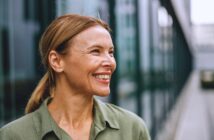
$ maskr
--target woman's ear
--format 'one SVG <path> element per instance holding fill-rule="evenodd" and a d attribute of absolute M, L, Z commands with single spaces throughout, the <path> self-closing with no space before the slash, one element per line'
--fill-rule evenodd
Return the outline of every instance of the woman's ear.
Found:
<path fill-rule="evenodd" d="M 52 68 L 55 72 L 62 72 L 64 67 L 63 68 L 63 63 L 62 59 L 58 53 L 56 51 L 52 50 L 51 50 L 48 57 L 49 61 L 49 63 Z"/>

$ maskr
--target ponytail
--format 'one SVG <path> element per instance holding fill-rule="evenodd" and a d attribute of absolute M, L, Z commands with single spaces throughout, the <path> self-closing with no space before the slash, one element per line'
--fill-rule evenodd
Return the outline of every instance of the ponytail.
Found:
<path fill-rule="evenodd" d="M 42 78 L 39 82 L 37 86 L 33 92 L 26 106 L 25 111 L 26 114 L 30 113 L 34 111 L 39 108 L 39 107 L 44 99 L 48 97 L 49 96 L 50 96 L 49 92 L 46 90 L 50 90 L 48 89 L 49 85 L 49 78 L 48 71 Z"/>

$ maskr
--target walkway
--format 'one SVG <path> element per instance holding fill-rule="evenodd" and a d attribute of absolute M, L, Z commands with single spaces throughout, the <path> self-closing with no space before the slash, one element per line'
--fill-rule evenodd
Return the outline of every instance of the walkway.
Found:
<path fill-rule="evenodd" d="M 157 140 L 214 140 L 214 108 L 213 110 L 214 102 L 214 90 L 204 90 L 200 88 L 199 79 L 199 73 L 196 71 L 192 73 L 192 74 L 183 90 L 181 95 L 177 103 L 169 117 L 164 128 L 163 127 L 162 132 L 158 135 Z"/>

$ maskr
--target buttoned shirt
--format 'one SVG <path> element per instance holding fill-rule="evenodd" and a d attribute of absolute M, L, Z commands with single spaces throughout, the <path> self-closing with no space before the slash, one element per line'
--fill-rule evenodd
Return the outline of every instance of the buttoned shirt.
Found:
<path fill-rule="evenodd" d="M 117 106 L 111 104 L 105 103 L 97 99 L 94 99 L 94 118 L 90 132 L 90 140 L 150 140 L 150 136 L 143 120 L 135 114 L 121 108 Z M 53 119 L 49 112 L 47 107 L 49 99 L 46 99 L 42 104 L 37 110 L 22 117 L 6 125 L 0 129 L 0 140 L 73 140 L 64 130 L 59 127 Z"/>

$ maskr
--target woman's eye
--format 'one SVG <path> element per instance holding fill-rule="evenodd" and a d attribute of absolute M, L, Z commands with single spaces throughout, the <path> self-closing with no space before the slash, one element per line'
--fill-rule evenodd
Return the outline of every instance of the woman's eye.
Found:
<path fill-rule="evenodd" d="M 99 49 L 95 49 L 90 52 L 94 55 L 99 55 L 100 51 Z"/>
<path fill-rule="evenodd" d="M 112 56 L 113 58 L 114 54 L 114 51 L 112 50 L 110 51 L 109 52 L 110 56 Z"/>

